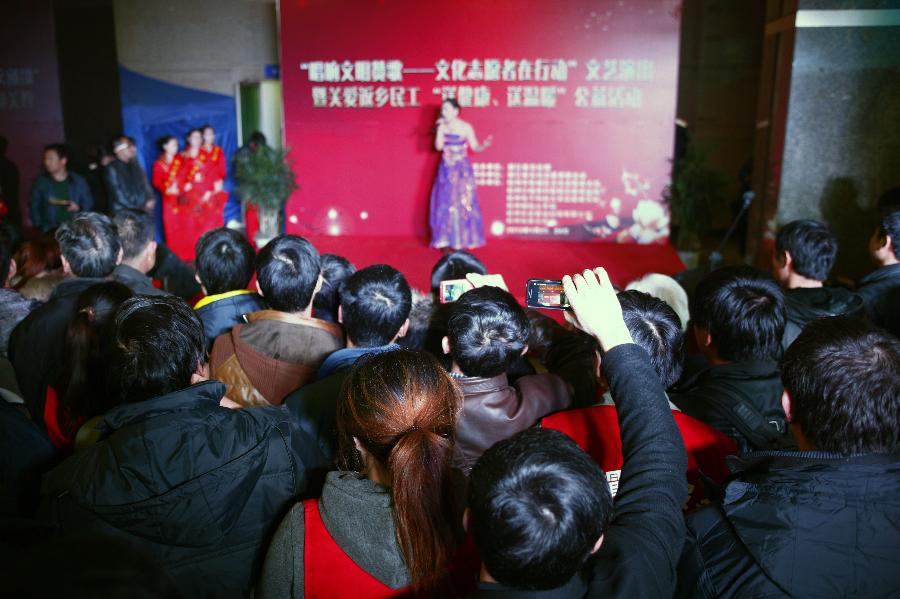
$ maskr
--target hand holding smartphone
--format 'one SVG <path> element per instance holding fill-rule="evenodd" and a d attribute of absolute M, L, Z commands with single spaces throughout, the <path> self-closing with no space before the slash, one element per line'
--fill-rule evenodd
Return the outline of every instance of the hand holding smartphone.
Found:
<path fill-rule="evenodd" d="M 561 310 L 567 310 L 570 306 L 561 280 L 535 279 L 528 279 L 526 286 L 526 306 L 533 308 Z"/>
<path fill-rule="evenodd" d="M 440 286 L 440 303 L 443 304 L 455 302 L 464 293 L 475 287 L 466 279 L 456 279 L 441 281 Z"/>

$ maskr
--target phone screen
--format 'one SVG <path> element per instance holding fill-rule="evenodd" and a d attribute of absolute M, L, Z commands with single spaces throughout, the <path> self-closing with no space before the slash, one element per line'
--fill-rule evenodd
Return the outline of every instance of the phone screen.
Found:
<path fill-rule="evenodd" d="M 440 282 L 440 303 L 452 303 L 459 299 L 459 297 L 467 291 L 471 290 L 473 286 L 467 279 L 458 279 L 456 280 L 448 280 Z"/>
<path fill-rule="evenodd" d="M 569 305 L 563 289 L 562 282 L 554 280 L 530 279 L 526 286 L 526 305 L 530 307 L 550 309 L 567 309 Z"/>

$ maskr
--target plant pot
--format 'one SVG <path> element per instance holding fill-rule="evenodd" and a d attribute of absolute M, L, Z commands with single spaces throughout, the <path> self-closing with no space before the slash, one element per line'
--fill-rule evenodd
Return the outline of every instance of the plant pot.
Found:
<path fill-rule="evenodd" d="M 257 248 L 261 248 L 274 238 L 279 235 L 279 227 L 280 209 L 272 207 L 258 206 L 259 229 L 254 238 Z"/>

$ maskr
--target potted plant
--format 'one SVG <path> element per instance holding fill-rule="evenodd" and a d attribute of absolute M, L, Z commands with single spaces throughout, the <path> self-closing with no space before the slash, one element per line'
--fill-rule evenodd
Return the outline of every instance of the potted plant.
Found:
<path fill-rule="evenodd" d="M 257 247 L 262 247 L 280 233 L 280 218 L 289 197 L 298 187 L 292 165 L 288 158 L 289 148 L 272 148 L 268 146 L 259 146 L 250 151 L 239 152 L 235 159 L 235 173 L 236 191 L 242 200 L 256 206 L 258 210 L 259 220 L 259 230 L 254 237 Z"/>
<path fill-rule="evenodd" d="M 687 263 L 693 258 L 696 262 L 701 245 L 701 235 L 710 229 L 714 207 L 724 201 L 727 181 L 723 175 L 709 165 L 705 154 L 693 144 L 689 144 L 684 155 L 674 163 L 671 184 L 663 191 L 663 198 L 669 206 L 672 219 L 675 245 L 688 267 L 693 266 Z"/>

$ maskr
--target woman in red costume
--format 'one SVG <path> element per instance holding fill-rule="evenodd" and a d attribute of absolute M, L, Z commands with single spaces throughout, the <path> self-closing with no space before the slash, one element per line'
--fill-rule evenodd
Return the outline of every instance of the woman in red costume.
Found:
<path fill-rule="evenodd" d="M 214 194 L 221 194 L 223 207 L 228 197 L 227 193 L 223 191 L 224 184 L 224 180 L 226 176 L 226 163 L 224 153 L 221 147 L 215 143 L 216 134 L 214 128 L 210 125 L 206 124 L 201 127 L 203 144 L 200 151 L 207 156 L 205 163 L 206 175 L 212 179 Z"/>
<path fill-rule="evenodd" d="M 183 235 L 190 246 L 189 256 L 179 254 L 184 261 L 194 261 L 194 243 L 207 231 L 223 225 L 223 209 L 228 196 L 222 189 L 225 170 L 224 155 L 220 147 L 213 144 L 206 150 L 203 146 L 204 135 L 200 129 L 192 129 L 186 137 L 187 146 L 182 155 L 185 165 L 184 197 L 186 205 L 181 213 Z M 213 132 L 211 141 L 215 141 Z"/>
<path fill-rule="evenodd" d="M 193 258 L 193 249 L 194 241 L 188 238 L 189 232 L 184 230 L 184 226 L 188 221 L 180 216 L 184 209 L 183 187 L 186 174 L 184 159 L 178 152 L 179 146 L 177 138 L 173 136 L 165 136 L 157 142 L 160 150 L 160 157 L 153 163 L 152 180 L 153 186 L 160 192 L 162 200 L 163 223 L 167 245 L 173 252 L 183 260 L 188 261 Z"/>

